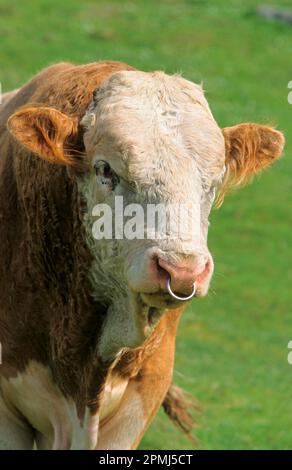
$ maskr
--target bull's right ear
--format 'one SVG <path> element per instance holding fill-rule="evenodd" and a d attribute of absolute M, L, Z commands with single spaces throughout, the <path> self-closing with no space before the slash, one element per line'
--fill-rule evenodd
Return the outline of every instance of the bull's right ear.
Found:
<path fill-rule="evenodd" d="M 74 164 L 74 158 L 70 152 L 70 142 L 72 142 L 78 131 L 78 123 L 77 118 L 69 116 L 53 108 L 45 107 L 32 106 L 23 108 L 13 114 L 9 119 L 7 125 L 10 132 L 20 144 L 40 157 L 51 162 L 66 165 L 70 165 Z"/>

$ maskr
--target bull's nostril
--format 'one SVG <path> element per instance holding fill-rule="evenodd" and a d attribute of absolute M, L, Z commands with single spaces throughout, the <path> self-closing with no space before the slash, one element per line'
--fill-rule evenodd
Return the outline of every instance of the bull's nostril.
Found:
<path fill-rule="evenodd" d="M 169 276 L 168 271 L 165 270 L 165 269 L 158 265 L 157 267 L 157 271 L 160 277 L 164 276 L 166 276 L 164 275 Z"/>

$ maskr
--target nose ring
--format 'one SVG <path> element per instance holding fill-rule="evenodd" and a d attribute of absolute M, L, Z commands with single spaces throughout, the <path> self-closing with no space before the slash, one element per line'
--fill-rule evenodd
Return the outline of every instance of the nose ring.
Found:
<path fill-rule="evenodd" d="M 194 282 L 193 286 L 193 290 L 191 294 L 189 296 L 183 297 L 178 296 L 172 291 L 171 286 L 171 280 L 170 275 L 167 280 L 167 288 L 170 295 L 174 298 L 178 300 L 186 301 L 189 300 L 195 295 L 196 291 L 196 285 Z"/>

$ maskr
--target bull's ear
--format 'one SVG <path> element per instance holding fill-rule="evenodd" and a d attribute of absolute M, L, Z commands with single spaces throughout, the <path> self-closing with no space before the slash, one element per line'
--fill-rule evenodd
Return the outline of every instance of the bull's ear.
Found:
<path fill-rule="evenodd" d="M 14 113 L 8 120 L 8 129 L 20 144 L 40 157 L 53 163 L 57 163 L 66 165 L 74 164 L 74 159 L 69 151 L 71 142 L 77 134 L 78 128 L 77 118 L 71 117 L 53 108 L 32 106 L 23 108 Z"/>
<path fill-rule="evenodd" d="M 224 128 L 222 132 L 225 140 L 226 158 L 226 171 L 222 185 L 219 191 L 219 201 L 222 201 L 226 192 L 233 187 L 244 185 L 255 175 L 265 168 L 272 164 L 282 153 L 285 141 L 282 133 L 269 126 L 248 123 Z"/>

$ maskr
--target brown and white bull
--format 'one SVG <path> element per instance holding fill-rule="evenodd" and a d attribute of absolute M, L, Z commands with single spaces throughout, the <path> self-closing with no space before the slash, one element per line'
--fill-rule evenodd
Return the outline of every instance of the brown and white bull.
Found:
<path fill-rule="evenodd" d="M 81 66 L 63 63 L 45 69 L 17 91 L 4 96 L 0 111 L 0 336 L 2 355 L 0 370 L 0 447 L 4 449 L 31 449 L 35 445 L 41 449 L 131 449 L 136 447 L 163 401 L 169 406 L 176 401 L 171 387 L 176 331 L 184 302 L 174 299 L 166 288 L 169 279 L 173 293 L 180 297 L 188 296 L 195 286 L 197 296 L 206 295 L 213 270 L 213 261 L 207 247 L 208 217 L 217 191 L 220 200 L 230 187 L 241 185 L 280 156 L 284 143 L 283 135 L 271 127 L 254 124 L 242 124 L 221 130 L 213 118 L 201 87 L 178 76 L 169 76 L 162 72 L 145 73 L 118 62 L 98 62 Z M 180 237 L 126 239 L 121 236 L 96 240 L 92 233 L 94 206 L 103 202 L 113 209 L 116 196 L 122 196 L 125 205 L 191 203 L 199 207 L 191 222 L 198 235 L 187 246 Z"/>

